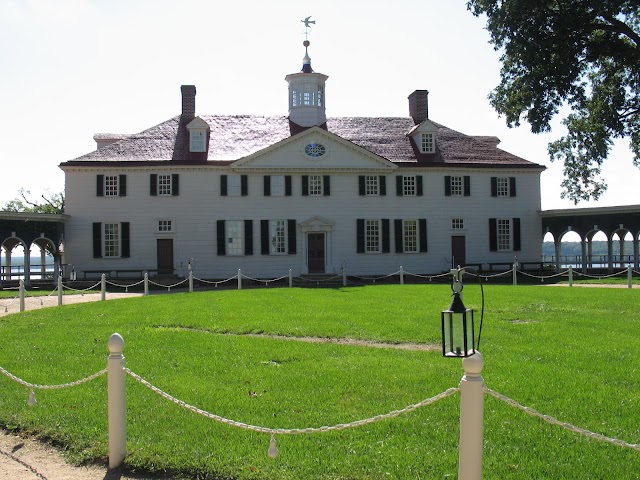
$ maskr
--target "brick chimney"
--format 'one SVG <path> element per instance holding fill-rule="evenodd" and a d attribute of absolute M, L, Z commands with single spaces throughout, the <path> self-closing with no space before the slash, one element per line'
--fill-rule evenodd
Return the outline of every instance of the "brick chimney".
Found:
<path fill-rule="evenodd" d="M 409 103 L 409 112 L 414 122 L 414 124 L 418 125 L 428 118 L 428 90 L 416 90 L 408 96 Z"/>
<path fill-rule="evenodd" d="M 182 101 L 182 111 L 181 115 L 183 119 L 195 118 L 195 103 L 196 89 L 195 85 L 181 85 Z"/>

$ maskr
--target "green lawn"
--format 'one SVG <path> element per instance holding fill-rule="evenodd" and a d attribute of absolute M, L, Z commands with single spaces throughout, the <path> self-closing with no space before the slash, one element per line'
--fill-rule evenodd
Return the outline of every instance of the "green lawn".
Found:
<path fill-rule="evenodd" d="M 273 428 L 317 427 L 364 419 L 412 404 L 457 386 L 463 373 L 460 361 L 442 358 L 440 351 L 395 349 L 301 341 L 306 336 L 432 345 L 440 342 L 440 311 L 451 303 L 451 289 L 445 285 L 399 285 L 336 289 L 255 289 L 171 294 L 53 308 L 0 317 L 0 366 L 35 384 L 59 384 L 82 378 L 106 367 L 107 339 L 116 331 L 124 336 L 127 367 L 170 394 L 209 412 L 241 422 Z M 640 295 L 637 290 L 485 285 L 485 319 L 481 347 L 486 363 L 483 375 L 487 386 L 541 412 L 583 428 L 632 443 L 640 443 Z M 127 376 L 128 468 L 169 472 L 188 478 L 295 479 L 425 479 L 458 477 L 459 394 L 409 414 L 356 429 L 306 435 L 278 436 L 279 458 L 268 458 L 269 436 L 224 425 L 177 407 Z M 484 479 L 640 478 L 640 452 L 593 440 L 543 422 L 488 396 L 485 400 Z M 32 432 L 63 446 L 75 461 L 104 461 L 107 455 L 106 376 L 72 389 L 37 391 L 38 405 L 27 407 L 28 390 L 2 375 L 0 379 L 0 426 Z M 480 311 L 480 287 L 467 284 L 464 303 Z"/>

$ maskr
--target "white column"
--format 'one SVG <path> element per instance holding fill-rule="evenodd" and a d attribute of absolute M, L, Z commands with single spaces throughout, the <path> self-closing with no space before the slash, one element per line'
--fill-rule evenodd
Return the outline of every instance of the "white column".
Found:
<path fill-rule="evenodd" d="M 108 379 L 108 419 L 109 441 L 109 468 L 112 469 L 121 465 L 126 455 L 126 407 L 125 384 L 125 358 L 123 354 L 124 346 L 124 340 L 120 334 L 114 333 L 110 338 L 108 342 L 109 353 L 107 369 Z"/>
<path fill-rule="evenodd" d="M 480 352 L 476 351 L 473 355 L 463 359 L 462 363 L 465 374 L 460 383 L 460 436 L 459 459 L 459 480 L 482 480 L 483 429 L 484 395 L 484 383 L 481 374 L 484 364 L 484 360 Z"/>

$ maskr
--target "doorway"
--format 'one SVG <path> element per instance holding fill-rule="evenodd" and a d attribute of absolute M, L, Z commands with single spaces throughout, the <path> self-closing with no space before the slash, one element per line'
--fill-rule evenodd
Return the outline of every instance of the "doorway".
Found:
<path fill-rule="evenodd" d="M 325 273 L 325 233 L 307 233 L 307 253 L 308 273 Z"/>
<path fill-rule="evenodd" d="M 452 263 L 451 267 L 455 268 L 458 266 L 464 267 L 466 264 L 466 241 L 465 236 L 451 236 L 451 249 Z"/>
<path fill-rule="evenodd" d="M 173 242 L 173 239 L 157 239 L 157 264 L 158 274 L 163 274 L 165 275 L 174 273 Z"/>

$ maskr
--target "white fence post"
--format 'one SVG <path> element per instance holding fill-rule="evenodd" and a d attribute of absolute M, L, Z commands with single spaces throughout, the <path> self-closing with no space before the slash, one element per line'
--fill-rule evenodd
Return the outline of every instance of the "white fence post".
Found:
<path fill-rule="evenodd" d="M 57 288 L 58 292 L 58 306 L 62 306 L 63 300 L 63 293 L 62 276 L 58 276 Z"/>
<path fill-rule="evenodd" d="M 517 284 L 517 271 L 518 265 L 517 261 L 515 262 L 514 262 L 512 267 L 513 277 L 513 285 L 516 286 Z"/>
<path fill-rule="evenodd" d="M 110 338 L 108 342 L 109 353 L 107 369 L 108 379 L 108 419 L 109 441 L 109 469 L 116 468 L 121 465 L 126 456 L 126 407 L 125 384 L 125 358 L 123 354 L 124 346 L 124 340 L 120 334 L 114 333 Z"/>
<path fill-rule="evenodd" d="M 347 285 L 347 280 L 346 267 L 343 267 L 342 270 L 342 278 L 343 286 L 346 287 Z"/>
<path fill-rule="evenodd" d="M 148 296 L 149 292 L 149 281 L 148 272 L 145 272 L 144 275 L 144 296 Z"/>
<path fill-rule="evenodd" d="M 400 284 L 403 285 L 404 285 L 404 273 L 403 266 L 400 266 L 400 271 L 399 269 L 400 275 L 399 273 L 400 279 Z"/>
<path fill-rule="evenodd" d="M 101 276 L 101 300 L 104 301 L 106 297 L 106 275 L 103 273 Z"/>
<path fill-rule="evenodd" d="M 188 282 L 189 284 L 189 292 L 192 293 L 193 293 L 193 275 L 191 269 L 189 272 Z"/>
<path fill-rule="evenodd" d="M 572 266 L 569 266 L 568 268 L 568 272 L 569 286 L 572 287 L 573 285 L 573 270 Z"/>
<path fill-rule="evenodd" d="M 242 289 L 242 276 L 241 269 L 238 269 L 237 278 L 237 289 L 240 290 Z"/>
<path fill-rule="evenodd" d="M 293 280 L 292 269 L 289 269 L 289 288 L 292 288 L 293 286 Z"/>
<path fill-rule="evenodd" d="M 462 363 L 465 373 L 460 383 L 460 436 L 459 459 L 459 480 L 482 480 L 483 429 L 484 397 L 484 383 L 481 374 L 485 362 L 479 351 L 472 355 L 463 359 Z"/>
<path fill-rule="evenodd" d="M 632 288 L 633 286 L 633 282 L 632 269 L 630 264 L 628 267 L 627 278 L 628 276 L 628 288 Z"/>
<path fill-rule="evenodd" d="M 20 278 L 19 283 L 19 306 L 20 312 L 26 311 L 25 310 L 25 287 L 24 280 Z"/>

